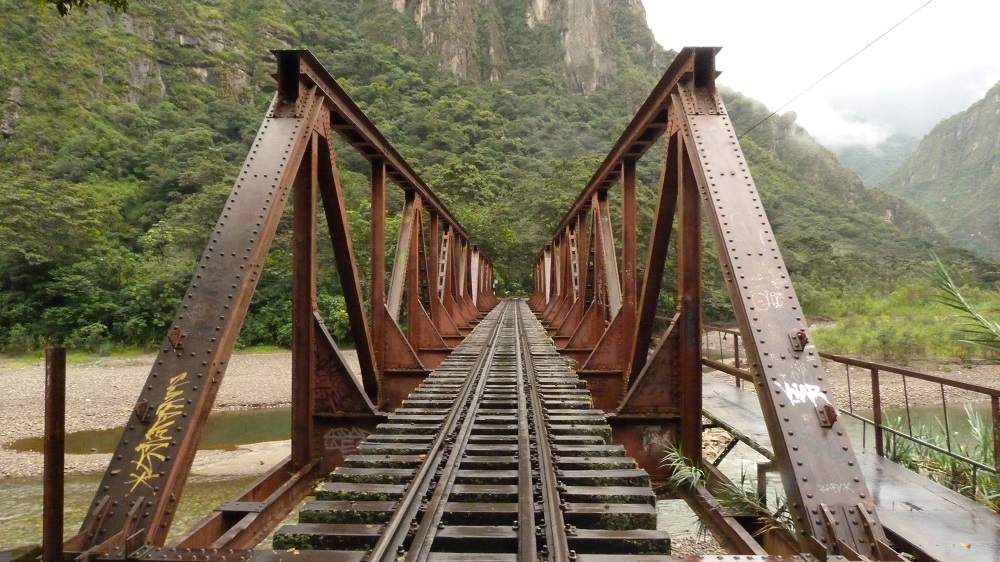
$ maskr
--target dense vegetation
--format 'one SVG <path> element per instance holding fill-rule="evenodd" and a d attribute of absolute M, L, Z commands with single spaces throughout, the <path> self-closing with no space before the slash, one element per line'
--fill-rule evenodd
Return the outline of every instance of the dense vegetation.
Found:
<path fill-rule="evenodd" d="M 1000 258 L 1000 199 L 996 196 L 1000 181 L 1000 133 L 1000 82 L 980 100 L 967 109 L 942 121 L 922 139 L 911 156 L 878 186 L 883 189 L 909 200 L 927 213 L 955 245 L 995 258 Z"/>
<path fill-rule="evenodd" d="M 513 20 L 504 27 L 509 54 L 503 78 L 492 82 L 456 78 L 424 53 L 419 29 L 387 2 L 373 0 L 225 1 L 134 2 L 123 16 L 101 7 L 60 17 L 26 9 L 14 0 L 0 0 L 8 21 L 0 35 L 0 183 L 0 348 L 14 354 L 52 341 L 83 349 L 105 350 L 115 345 L 149 346 L 162 337 L 274 89 L 269 48 L 306 47 L 316 55 L 459 218 L 500 269 L 502 291 L 524 293 L 532 259 L 659 76 L 651 60 L 619 48 L 618 73 L 610 84 L 588 95 L 576 94 L 559 67 L 558 38 Z M 881 192 L 870 190 L 785 116 L 760 127 L 741 140 L 807 312 L 815 317 L 844 318 L 860 294 L 873 299 L 890 294 L 908 279 L 915 279 L 935 246 L 963 284 L 982 284 L 987 266 L 966 253 L 948 251 L 922 213 Z M 288 230 L 276 240 L 240 340 L 245 344 L 290 343 Z M 360 270 L 367 271 L 367 170 L 364 162 L 342 146 L 339 154 Z M 321 308 L 339 339 L 350 339 L 328 254 L 321 275 Z M 640 164 L 640 233 L 648 229 L 660 157 L 655 148 Z M 738 131 L 746 129 L 768 113 L 765 107 L 736 93 L 724 93 Z M 708 319 L 725 317 L 730 306 L 713 261 L 706 261 Z M 618 42 L 631 31 L 618 20 Z"/>

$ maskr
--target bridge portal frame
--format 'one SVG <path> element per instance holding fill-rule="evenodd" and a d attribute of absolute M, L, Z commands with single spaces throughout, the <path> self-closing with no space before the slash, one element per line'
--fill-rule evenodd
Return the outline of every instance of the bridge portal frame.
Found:
<path fill-rule="evenodd" d="M 89 560 L 104 555 L 119 560 L 164 544 L 203 432 L 288 199 L 292 198 L 292 454 L 173 542 L 157 557 L 184 559 L 185 553 L 199 552 L 209 557 L 241 559 L 310 491 L 315 480 L 339 465 L 354 448 L 469 333 L 483 311 L 495 306 L 492 263 L 449 211 L 308 50 L 273 50 L 277 63 L 277 91 L 204 252 L 78 534 L 63 544 L 63 550 Z M 371 295 L 366 308 L 333 144 L 335 132 L 371 164 Z M 322 207 L 361 369 L 360 381 L 353 376 L 317 309 L 318 212 Z M 390 181 L 403 190 L 405 204 L 392 268 L 386 284 L 386 185 Z"/>
<path fill-rule="evenodd" d="M 535 290 L 529 301 L 563 354 L 575 363 L 611 422 L 615 437 L 650 474 L 666 477 L 668 469 L 661 464 L 663 440 L 675 444 L 693 464 L 702 465 L 702 278 L 702 214 L 706 218 L 743 340 L 785 491 L 799 552 L 890 560 L 900 559 L 887 543 L 868 488 L 828 386 L 799 303 L 731 121 L 716 88 L 715 47 L 682 49 L 563 219 L 534 264 Z M 635 163 L 662 137 L 666 140 L 641 289 L 636 283 Z M 649 348 L 674 221 L 677 233 L 677 310 L 654 349 Z M 709 490 L 702 487 L 688 495 L 689 504 L 747 554 L 762 554 L 762 550 L 740 525 L 722 516 Z M 621 259 L 615 256 L 614 228 L 609 218 L 608 190 L 621 185 Z M 587 286 L 591 291 L 567 289 Z"/>

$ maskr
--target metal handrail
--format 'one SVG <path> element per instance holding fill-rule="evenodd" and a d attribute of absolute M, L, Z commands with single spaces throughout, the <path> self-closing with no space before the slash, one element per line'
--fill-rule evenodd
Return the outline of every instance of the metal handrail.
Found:
<path fill-rule="evenodd" d="M 855 413 L 852 400 L 848 409 L 838 407 L 839 411 L 862 422 L 865 426 L 870 425 L 874 428 L 876 454 L 885 457 L 884 434 L 888 433 L 970 465 L 975 470 L 981 470 L 1000 477 L 1000 389 L 950 379 L 913 370 L 830 353 L 818 352 L 820 358 L 847 366 L 848 386 L 850 396 L 850 368 L 854 367 L 868 371 L 872 381 L 872 420 Z M 945 387 L 981 394 L 991 402 L 991 424 L 993 432 L 994 467 L 952 451 L 948 434 L 946 449 L 914 436 L 911 424 L 907 433 L 886 425 L 882 422 L 884 409 L 880 397 L 880 376 L 882 372 L 903 376 L 904 396 L 909 424 L 909 398 L 905 384 L 908 377 L 940 385 L 945 417 L 946 431 L 950 433 L 947 423 L 947 404 Z M 752 381 L 752 376 L 748 371 L 740 367 L 741 333 L 736 329 L 714 326 L 704 326 L 704 335 L 714 332 L 733 336 L 734 365 L 723 362 L 721 336 L 719 340 L 719 360 L 713 359 L 703 352 L 702 364 L 734 377 L 738 386 L 744 381 Z"/>

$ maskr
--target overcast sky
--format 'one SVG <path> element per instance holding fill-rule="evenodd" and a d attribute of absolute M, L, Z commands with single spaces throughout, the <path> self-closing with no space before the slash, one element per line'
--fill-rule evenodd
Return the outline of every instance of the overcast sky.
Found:
<path fill-rule="evenodd" d="M 993 0 L 932 0 L 928 5 L 782 111 L 795 111 L 798 122 L 825 145 L 876 144 L 895 131 L 920 137 L 942 119 L 968 107 L 1000 79 L 1000 2 Z M 649 25 L 662 46 L 679 50 L 683 46 L 722 46 L 716 66 L 723 72 L 719 82 L 764 102 L 773 111 L 922 5 L 928 0 L 840 0 L 819 2 L 814 0 L 643 0 Z"/>

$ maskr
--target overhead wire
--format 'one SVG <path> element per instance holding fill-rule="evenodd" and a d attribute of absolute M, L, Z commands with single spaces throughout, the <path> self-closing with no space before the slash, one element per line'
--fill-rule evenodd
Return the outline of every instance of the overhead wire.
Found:
<path fill-rule="evenodd" d="M 741 139 L 745 136 L 770 119 L 783 109 L 795 101 L 814 87 L 873 45 L 905 22 L 928 5 L 934 0 L 927 0 L 926 2 L 860 49 L 789 100 L 745 131 L 739 134 L 737 138 Z"/>

